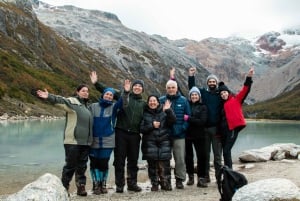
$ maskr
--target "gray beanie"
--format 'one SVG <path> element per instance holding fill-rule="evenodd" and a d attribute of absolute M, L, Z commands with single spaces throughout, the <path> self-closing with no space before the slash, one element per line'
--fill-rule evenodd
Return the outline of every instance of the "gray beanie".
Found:
<path fill-rule="evenodd" d="M 212 74 L 211 74 L 207 77 L 206 82 L 206 83 L 211 79 L 212 79 L 216 80 L 217 84 L 219 81 L 216 75 Z"/>
<path fill-rule="evenodd" d="M 199 87 L 195 87 L 195 86 L 191 88 L 189 92 L 189 99 L 192 93 L 197 93 L 198 93 L 198 94 L 201 98 L 201 94 L 198 88 Z"/>

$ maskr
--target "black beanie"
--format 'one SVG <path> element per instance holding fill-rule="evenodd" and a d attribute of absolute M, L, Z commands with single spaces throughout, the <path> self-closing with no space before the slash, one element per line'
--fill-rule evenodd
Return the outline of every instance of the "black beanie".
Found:
<path fill-rule="evenodd" d="M 218 88 L 219 92 L 226 91 L 228 91 L 230 94 L 230 91 L 228 87 L 224 84 L 225 83 L 221 81 L 220 83 L 219 81 L 219 87 Z"/>

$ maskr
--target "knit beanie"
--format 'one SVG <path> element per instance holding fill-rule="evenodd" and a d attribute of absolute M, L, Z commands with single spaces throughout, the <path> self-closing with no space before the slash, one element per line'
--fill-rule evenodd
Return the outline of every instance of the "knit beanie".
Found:
<path fill-rule="evenodd" d="M 108 92 L 110 92 L 114 95 L 116 91 L 112 88 L 105 88 L 103 92 L 103 95 Z"/>
<path fill-rule="evenodd" d="M 218 88 L 219 92 L 225 91 L 229 91 L 227 92 L 230 93 L 230 91 L 228 87 L 224 84 L 225 83 L 221 81 L 219 84 L 219 87 Z"/>
<path fill-rule="evenodd" d="M 219 81 L 216 75 L 212 74 L 211 74 L 207 77 L 206 82 L 207 83 L 210 79 L 214 79 L 218 84 L 218 82 Z"/>
<path fill-rule="evenodd" d="M 199 87 L 195 87 L 195 86 L 191 88 L 189 92 L 189 98 L 190 98 L 192 93 L 197 93 L 201 98 L 201 94 L 198 88 Z"/>

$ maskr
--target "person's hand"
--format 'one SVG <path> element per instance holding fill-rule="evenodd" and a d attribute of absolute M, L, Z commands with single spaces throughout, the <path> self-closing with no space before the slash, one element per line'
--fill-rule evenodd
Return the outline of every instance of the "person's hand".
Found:
<path fill-rule="evenodd" d="M 171 80 L 175 80 L 175 68 L 173 67 L 171 67 L 169 74 L 170 74 L 170 78 Z"/>
<path fill-rule="evenodd" d="M 94 84 L 98 81 L 98 77 L 96 71 L 92 71 L 90 74 L 90 79 L 92 83 L 93 84 Z"/>
<path fill-rule="evenodd" d="M 190 116 L 185 114 L 184 117 L 184 121 L 188 121 L 189 117 Z"/>
<path fill-rule="evenodd" d="M 48 89 L 44 89 L 44 91 L 40 90 L 36 90 L 38 91 L 36 92 L 38 97 L 40 98 L 47 99 L 49 94 L 47 90 Z"/>
<path fill-rule="evenodd" d="M 190 69 L 189 67 L 189 76 L 195 76 L 196 72 L 196 68 L 195 67 L 191 67 Z"/>
<path fill-rule="evenodd" d="M 170 100 L 166 100 L 166 101 L 163 106 L 163 111 L 168 110 L 166 109 L 170 109 L 171 105 L 172 104 Z"/>
<path fill-rule="evenodd" d="M 129 92 L 131 87 L 131 81 L 128 79 L 127 78 L 124 82 L 124 90 L 125 92 Z"/>
<path fill-rule="evenodd" d="M 246 76 L 251 77 L 254 75 L 254 68 L 252 67 L 251 66 L 248 72 L 248 75 Z"/>
<path fill-rule="evenodd" d="M 160 122 L 156 121 L 153 121 L 153 127 L 155 128 L 159 128 L 160 126 Z"/>

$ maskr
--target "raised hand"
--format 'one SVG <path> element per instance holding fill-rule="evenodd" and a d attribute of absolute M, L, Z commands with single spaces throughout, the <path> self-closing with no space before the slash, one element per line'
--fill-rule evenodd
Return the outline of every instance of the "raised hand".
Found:
<path fill-rule="evenodd" d="M 38 91 L 36 92 L 38 97 L 45 99 L 47 99 L 49 94 L 47 90 L 48 89 L 44 89 L 44 91 L 40 90 L 36 90 Z"/>
<path fill-rule="evenodd" d="M 168 110 L 166 109 L 170 109 L 171 105 L 172 104 L 170 100 L 166 100 L 166 101 L 163 106 L 163 111 Z"/>
<path fill-rule="evenodd" d="M 251 77 L 254 75 L 254 68 L 252 67 L 251 66 L 248 72 L 248 75 L 246 76 Z"/>
<path fill-rule="evenodd" d="M 175 80 L 175 67 L 171 67 L 170 72 L 169 70 L 170 78 L 171 80 Z"/>
<path fill-rule="evenodd" d="M 195 76 L 196 72 L 196 68 L 195 67 L 191 67 L 190 69 L 189 67 L 189 76 Z"/>
<path fill-rule="evenodd" d="M 92 83 L 93 84 L 94 84 L 98 81 L 98 77 L 96 71 L 92 71 L 90 74 L 90 79 Z"/>
<path fill-rule="evenodd" d="M 129 92 L 131 87 L 131 81 L 128 79 L 127 78 L 124 82 L 124 86 L 122 87 L 124 87 L 124 91 Z"/>

